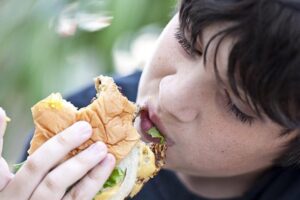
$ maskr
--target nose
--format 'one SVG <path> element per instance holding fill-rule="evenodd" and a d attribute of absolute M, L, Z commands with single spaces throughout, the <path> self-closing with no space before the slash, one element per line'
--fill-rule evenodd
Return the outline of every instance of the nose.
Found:
<path fill-rule="evenodd" d="M 172 74 L 174 75 L 167 76 L 162 79 L 159 86 L 159 102 L 161 109 L 170 114 L 178 120 L 182 122 L 190 122 L 196 119 L 199 115 L 198 103 L 197 100 L 198 98 L 196 90 L 195 85 L 193 85 L 192 80 L 187 77 L 183 78 L 177 74 Z"/>

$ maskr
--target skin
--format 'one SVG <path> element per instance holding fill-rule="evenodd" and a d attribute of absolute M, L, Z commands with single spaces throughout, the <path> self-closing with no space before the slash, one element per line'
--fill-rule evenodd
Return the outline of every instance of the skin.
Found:
<path fill-rule="evenodd" d="M 239 121 L 234 114 L 228 111 L 224 90 L 228 91 L 234 104 L 241 110 L 249 115 L 254 116 L 249 107 L 233 96 L 226 84 L 226 68 L 228 53 L 232 44 L 233 39 L 228 39 L 223 42 L 217 59 L 220 73 L 225 83 L 224 86 L 216 81 L 213 69 L 212 54 L 214 47 L 214 41 L 208 51 L 208 60 L 204 67 L 202 56 L 190 57 L 176 41 L 174 35 L 178 26 L 178 16 L 175 15 L 159 38 L 156 50 L 144 70 L 139 87 L 137 103 L 142 105 L 147 102 L 151 104 L 167 130 L 163 134 L 168 136 L 174 143 L 167 151 L 166 168 L 174 171 L 182 182 L 193 192 L 201 196 L 216 198 L 227 198 L 241 195 L 252 185 L 256 178 L 272 165 L 272 160 L 282 153 L 284 145 L 295 137 L 295 134 L 279 137 L 280 127 L 267 119 L 263 121 L 256 119 L 251 125 Z M 113 169 L 115 162 L 114 156 L 107 153 L 107 147 L 102 143 L 98 143 L 72 158 L 68 160 L 61 162 L 70 150 L 76 148 L 91 136 L 91 126 L 85 122 L 78 122 L 49 140 L 31 156 L 27 160 L 15 176 L 9 171 L 5 160 L 1 156 L 0 165 L 0 199 L 23 200 L 42 199 L 46 200 L 71 199 L 89 200 L 99 191 Z M 219 25 L 215 25 L 205 29 L 198 42 L 198 48 L 204 47 L 211 36 L 223 27 Z M 0 156 L 2 149 L 3 137 L 6 124 L 4 111 L 0 108 Z M 67 188 L 74 184 L 73 188 L 66 193 Z"/>
<path fill-rule="evenodd" d="M 223 80 L 224 85 L 217 81 L 213 68 L 213 53 L 217 39 L 212 43 L 208 50 L 206 66 L 203 62 L 203 56 L 193 57 L 187 54 L 174 36 L 180 23 L 176 14 L 166 27 L 160 36 L 154 54 L 147 64 L 141 78 L 138 93 L 137 103 L 142 105 L 147 102 L 152 105 L 166 130 L 163 134 L 169 137 L 175 144 L 168 148 L 165 168 L 175 171 L 182 182 L 193 192 L 201 196 L 216 198 L 225 198 L 239 196 L 249 189 L 258 176 L 272 165 L 272 160 L 282 153 L 285 144 L 295 137 L 295 133 L 280 138 L 281 127 L 267 119 L 261 120 L 256 117 L 249 107 L 233 95 L 226 83 L 226 70 L 228 54 L 234 40 L 233 38 L 228 38 L 221 44 L 217 60 L 218 69 Z M 228 110 L 225 89 L 229 94 L 232 101 L 241 111 L 256 118 L 252 123 L 243 123 L 232 112 Z M 197 48 L 200 52 L 212 36 L 227 25 L 216 24 L 206 28 L 199 37 Z"/>
<path fill-rule="evenodd" d="M 76 123 L 62 132 L 50 139 L 29 157 L 25 163 L 15 175 L 10 172 L 7 163 L 1 155 L 0 168 L 0 199 L 21 200 L 38 200 L 42 199 L 47 200 L 77 200 L 91 200 L 99 190 L 100 190 L 112 171 L 115 165 L 115 160 L 114 156 L 108 153 L 106 145 L 102 142 L 98 142 L 88 148 L 77 155 L 63 162 L 63 158 L 73 149 L 79 146 L 91 137 L 92 129 L 90 125 L 86 122 L 81 121 Z M 6 125 L 5 112 L 0 107 L 0 154 L 2 151 L 3 137 Z M 75 184 L 68 192 L 66 192 L 69 187 Z"/>

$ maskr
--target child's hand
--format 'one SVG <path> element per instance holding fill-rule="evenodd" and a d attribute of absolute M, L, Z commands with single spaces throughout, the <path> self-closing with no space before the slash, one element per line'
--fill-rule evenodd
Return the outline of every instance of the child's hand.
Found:
<path fill-rule="evenodd" d="M 91 136 L 92 128 L 87 122 L 78 122 L 73 125 L 64 131 L 50 139 L 30 156 L 14 177 L 8 170 L 6 163 L 1 163 L 0 183 L 2 187 L 0 189 L 0 199 L 21 200 L 51 200 L 70 199 L 91 200 L 102 187 L 112 171 L 115 165 L 115 159 L 112 155 L 107 153 L 107 149 L 105 144 L 100 142 L 96 143 L 77 155 L 61 163 L 62 159 L 73 149 L 79 146 Z M 70 186 L 74 186 L 68 191 L 67 191 Z"/>
<path fill-rule="evenodd" d="M 3 189 L 7 184 L 13 177 L 14 176 L 9 170 L 8 164 L 7 163 L 2 156 L 3 141 L 3 137 L 5 132 L 7 122 L 7 118 L 4 110 L 0 107 L 0 191 L 4 190 Z"/>

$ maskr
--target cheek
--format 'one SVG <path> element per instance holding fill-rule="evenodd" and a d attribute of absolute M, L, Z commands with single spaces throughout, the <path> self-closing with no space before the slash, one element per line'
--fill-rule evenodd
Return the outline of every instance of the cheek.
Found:
<path fill-rule="evenodd" d="M 207 140 L 203 141 L 206 145 L 206 151 L 202 151 L 202 158 L 208 158 L 208 166 L 213 166 L 212 169 L 214 169 L 213 173 L 221 173 L 222 175 L 231 176 L 246 173 L 260 169 L 268 167 L 272 164 L 272 160 L 276 157 L 277 153 L 278 145 L 272 144 L 272 138 L 268 137 L 260 136 L 267 133 L 261 132 L 255 132 L 243 129 L 237 129 L 235 126 L 231 129 L 227 127 L 220 127 L 220 129 L 216 128 L 213 132 L 211 137 L 207 137 Z"/>
<path fill-rule="evenodd" d="M 231 116 L 220 112 L 214 109 L 215 106 L 202 108 L 203 118 L 199 122 L 181 129 L 177 128 L 179 131 L 175 132 L 178 143 L 170 153 L 170 158 L 172 167 L 197 175 L 214 176 L 232 176 L 250 172 L 270 166 L 272 161 L 279 152 L 279 147 L 282 141 L 277 139 L 276 131 L 270 131 L 271 129 L 260 124 L 251 127 L 241 123 Z"/>

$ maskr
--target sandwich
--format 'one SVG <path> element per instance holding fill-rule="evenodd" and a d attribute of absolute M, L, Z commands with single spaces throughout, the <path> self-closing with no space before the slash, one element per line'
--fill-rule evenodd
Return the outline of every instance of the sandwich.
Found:
<path fill-rule="evenodd" d="M 35 131 L 28 152 L 30 156 L 33 153 L 45 142 L 77 121 L 88 121 L 94 130 L 90 139 L 77 148 L 71 151 L 65 159 L 72 157 L 85 149 L 95 142 L 100 141 L 104 142 L 108 148 L 108 152 L 114 155 L 116 159 L 116 164 L 115 168 L 101 190 L 97 194 L 94 199 L 97 200 L 122 200 L 126 198 L 135 196 L 146 182 L 157 174 L 164 164 L 166 148 L 166 144 L 164 144 L 163 137 L 155 127 L 151 127 L 150 135 L 155 138 L 159 138 L 158 143 L 146 143 L 142 141 L 140 135 L 134 127 L 133 124 L 135 118 L 140 112 L 139 107 L 122 95 L 117 86 L 111 77 L 101 76 L 94 79 L 97 93 L 96 96 L 88 106 L 78 110 L 75 106 L 63 99 L 59 93 L 54 93 L 39 102 L 32 107 L 32 114 L 35 127 Z"/>

